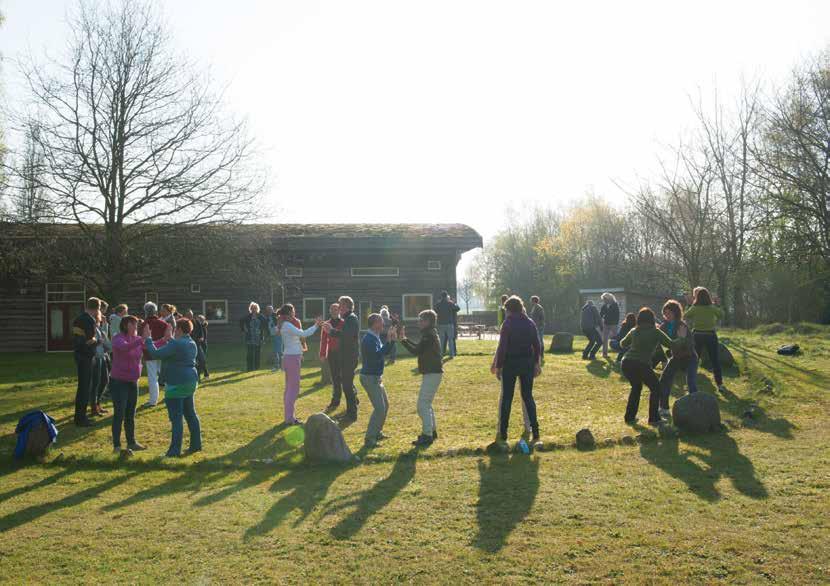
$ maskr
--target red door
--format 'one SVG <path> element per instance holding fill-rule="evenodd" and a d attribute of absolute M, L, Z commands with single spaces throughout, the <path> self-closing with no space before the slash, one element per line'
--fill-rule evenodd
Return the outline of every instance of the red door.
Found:
<path fill-rule="evenodd" d="M 67 351 L 72 350 L 73 337 L 72 326 L 73 321 L 83 310 L 83 304 L 70 302 L 49 302 L 47 305 L 47 351 Z"/>

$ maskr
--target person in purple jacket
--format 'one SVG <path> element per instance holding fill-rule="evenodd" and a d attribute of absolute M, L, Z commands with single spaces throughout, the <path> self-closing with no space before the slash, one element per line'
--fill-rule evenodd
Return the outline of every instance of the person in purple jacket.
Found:
<path fill-rule="evenodd" d="M 532 392 L 533 386 L 533 379 L 541 373 L 541 348 L 537 329 L 534 323 L 527 315 L 521 298 L 512 295 L 505 304 L 506 317 L 501 329 L 498 347 L 490 370 L 502 383 L 502 400 L 500 406 L 500 426 L 498 443 L 502 445 L 506 444 L 508 426 L 515 386 L 516 378 L 520 381 L 521 396 L 528 413 L 532 434 L 532 442 L 535 447 L 540 443 L 539 429 L 535 403 Z"/>
<path fill-rule="evenodd" d="M 138 383 L 141 373 L 141 362 L 144 344 L 143 339 L 137 335 L 138 318 L 129 315 L 119 318 L 119 333 L 112 339 L 112 368 L 110 376 L 110 392 L 113 404 L 112 436 L 114 451 L 122 454 L 120 435 L 123 424 L 127 441 L 126 455 L 132 455 L 133 451 L 145 450 L 144 446 L 137 442 L 135 436 L 135 415 L 138 396 Z"/>

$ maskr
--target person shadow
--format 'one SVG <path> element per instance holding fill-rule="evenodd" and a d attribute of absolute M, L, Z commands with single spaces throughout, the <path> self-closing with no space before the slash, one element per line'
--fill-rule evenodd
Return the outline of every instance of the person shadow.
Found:
<path fill-rule="evenodd" d="M 504 546 L 507 539 L 516 526 L 527 516 L 533 505 L 540 486 L 538 458 L 520 454 L 492 454 L 488 463 L 479 459 L 478 468 L 480 477 L 479 498 L 476 504 L 478 531 L 472 542 L 475 547 L 489 553 L 498 553 Z"/>
<path fill-rule="evenodd" d="M 754 499 L 768 499 L 768 491 L 756 472 L 750 459 L 741 453 L 735 440 L 726 433 L 716 434 L 684 436 L 684 445 L 676 438 L 659 438 L 639 444 L 641 456 L 650 463 L 683 482 L 693 494 L 708 502 L 716 502 L 722 497 L 716 484 L 723 478 L 728 478 L 739 493 Z"/>
<path fill-rule="evenodd" d="M 311 468 L 303 466 L 294 468 L 274 482 L 268 491 L 278 493 L 285 493 L 270 508 L 259 523 L 247 529 L 244 536 L 244 540 L 249 540 L 257 536 L 265 535 L 283 523 L 287 516 L 293 511 L 299 511 L 299 515 L 293 524 L 293 528 L 299 526 L 311 513 L 318 504 L 324 500 L 330 488 L 338 477 L 352 467 L 347 465 L 327 464 L 322 464 Z"/>
<path fill-rule="evenodd" d="M 352 507 L 353 511 L 341 519 L 331 530 L 332 536 L 339 540 L 347 540 L 356 535 L 371 517 L 389 504 L 414 477 L 416 469 L 417 455 L 417 449 L 413 449 L 398 456 L 392 469 L 387 477 L 359 493 L 346 495 L 334 499 L 326 506 L 323 515 L 328 516 Z"/>
<path fill-rule="evenodd" d="M 613 371 L 611 363 L 605 360 L 594 360 L 586 363 L 586 370 L 594 376 L 602 378 L 608 378 Z"/>

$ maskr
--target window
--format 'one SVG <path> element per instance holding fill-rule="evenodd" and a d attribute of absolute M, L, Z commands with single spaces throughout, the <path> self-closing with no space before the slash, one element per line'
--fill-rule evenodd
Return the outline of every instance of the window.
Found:
<path fill-rule="evenodd" d="M 351 277 L 399 277 L 399 271 L 398 267 L 351 267 Z"/>
<path fill-rule="evenodd" d="M 303 269 L 300 267 L 285 267 L 285 277 L 303 277 Z"/>
<path fill-rule="evenodd" d="M 441 269 L 441 261 L 435 260 L 428 260 L 427 265 L 427 270 L 430 271 L 440 271 Z"/>
<path fill-rule="evenodd" d="M 228 309 L 227 300 L 203 300 L 203 313 L 206 319 L 210 323 L 228 323 Z"/>
<path fill-rule="evenodd" d="M 432 309 L 432 294 L 404 294 L 402 300 L 403 314 L 402 318 L 405 320 L 414 320 L 418 319 L 418 315 L 422 310 Z"/>
<path fill-rule="evenodd" d="M 145 303 L 150 302 L 152 302 L 158 306 L 158 293 L 156 292 L 145 292 Z"/>
<path fill-rule="evenodd" d="M 303 299 L 303 321 L 312 321 L 321 316 L 326 317 L 325 306 L 325 298 L 319 297 L 308 297 Z"/>
<path fill-rule="evenodd" d="M 193 283 L 190 286 L 191 293 L 199 293 L 201 292 L 200 285 L 201 284 Z"/>
<path fill-rule="evenodd" d="M 48 283 L 46 287 L 47 295 L 47 302 L 85 302 L 85 289 L 83 285 L 70 283 Z"/>

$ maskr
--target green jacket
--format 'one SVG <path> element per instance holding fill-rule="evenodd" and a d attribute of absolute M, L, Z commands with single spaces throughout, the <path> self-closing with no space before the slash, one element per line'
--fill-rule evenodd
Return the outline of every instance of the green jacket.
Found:
<path fill-rule="evenodd" d="M 652 365 L 652 357 L 658 346 L 662 345 L 668 348 L 672 348 L 672 340 L 662 331 L 653 326 L 636 326 L 621 340 L 620 345 L 623 349 L 628 349 L 624 355 L 623 360 L 634 360 L 648 365 Z"/>
<path fill-rule="evenodd" d="M 437 331 L 433 328 L 430 329 L 421 331 L 421 339 L 417 344 L 406 338 L 399 341 L 408 351 L 417 356 L 418 369 L 421 374 L 443 373 L 441 348 Z"/>
<path fill-rule="evenodd" d="M 714 305 L 693 305 L 685 311 L 685 320 L 690 323 L 694 331 L 714 331 L 719 321 L 722 320 L 724 313 L 721 307 Z"/>
<path fill-rule="evenodd" d="M 685 322 L 682 320 L 674 324 L 674 331 L 673 335 L 669 333 L 670 325 L 673 322 L 665 321 L 660 325 L 660 330 L 667 334 L 672 341 L 672 357 L 678 359 L 687 359 L 696 354 L 693 335 L 691 330 Z M 685 328 L 685 336 L 681 337 L 678 334 L 678 329 Z"/>

